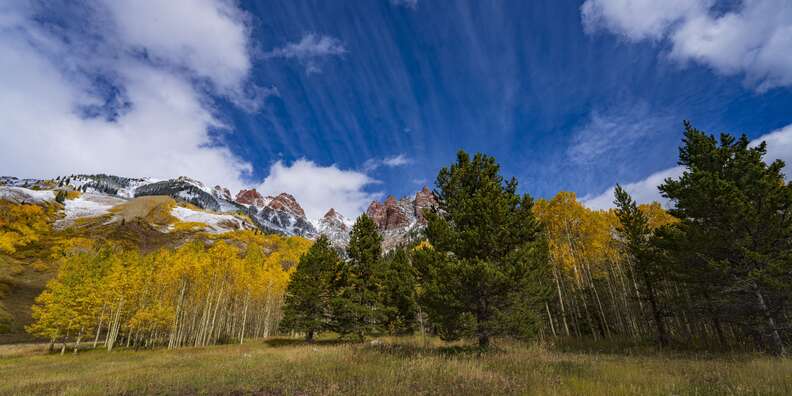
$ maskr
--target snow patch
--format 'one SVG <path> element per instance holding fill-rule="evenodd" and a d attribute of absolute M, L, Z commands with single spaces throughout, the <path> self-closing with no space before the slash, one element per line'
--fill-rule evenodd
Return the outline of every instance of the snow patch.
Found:
<path fill-rule="evenodd" d="M 0 199 L 12 202 L 18 204 L 23 204 L 50 202 L 55 200 L 55 193 L 50 190 L 33 190 L 21 187 L 5 186 L 0 186 Z"/>
<path fill-rule="evenodd" d="M 110 209 L 119 204 L 127 202 L 123 199 L 97 193 L 88 192 L 75 199 L 67 200 L 64 203 L 64 211 L 65 217 L 56 221 L 55 228 L 62 228 L 72 224 L 77 219 L 81 218 L 102 216 L 109 213 Z"/>
<path fill-rule="evenodd" d="M 201 223 L 206 225 L 206 230 L 213 233 L 222 233 L 240 229 L 251 228 L 252 226 L 243 220 L 235 216 L 224 214 L 219 214 L 190 209 L 178 206 L 172 209 L 171 214 L 179 220 L 183 222 L 192 222 Z"/>

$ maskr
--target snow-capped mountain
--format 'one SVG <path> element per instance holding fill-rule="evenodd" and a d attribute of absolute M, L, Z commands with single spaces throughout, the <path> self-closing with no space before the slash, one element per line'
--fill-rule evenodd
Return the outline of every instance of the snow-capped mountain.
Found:
<path fill-rule="evenodd" d="M 318 221 L 318 230 L 319 234 L 326 235 L 331 242 L 331 244 L 337 248 L 344 248 L 348 244 L 351 230 L 353 224 L 351 220 L 346 218 L 335 210 L 333 207 Z"/>
<path fill-rule="evenodd" d="M 438 205 L 433 193 L 425 186 L 421 191 L 417 192 L 414 197 L 404 197 L 398 200 L 391 195 L 383 202 L 373 201 L 369 206 L 366 213 L 378 226 L 383 237 L 383 249 L 388 250 L 409 241 L 411 237 L 427 224 L 423 214 L 425 210 L 430 210 Z"/>
<path fill-rule="evenodd" d="M 322 234 L 327 235 L 333 245 L 341 249 L 347 245 L 354 220 L 345 217 L 332 208 L 320 219 L 309 219 L 295 197 L 286 192 L 274 196 L 263 196 L 254 189 L 241 190 L 234 197 L 228 189 L 220 186 L 208 187 L 199 181 L 186 177 L 164 180 L 148 178 L 131 178 L 103 174 L 91 175 L 74 175 L 59 177 L 53 180 L 21 179 L 10 177 L 0 177 L 0 186 L 5 186 L 4 195 L 32 199 L 31 191 L 39 190 L 38 195 L 54 200 L 56 190 L 74 190 L 83 193 L 81 198 L 69 202 L 64 209 L 66 217 L 62 224 L 68 224 L 69 219 L 108 213 L 114 206 L 135 198 L 154 196 L 168 196 L 179 202 L 193 204 L 205 212 L 191 213 L 189 207 L 179 208 L 173 215 L 179 218 L 189 219 L 217 216 L 202 222 L 230 222 L 227 214 L 250 219 L 261 231 L 314 239 Z M 425 225 L 423 210 L 433 208 L 437 203 L 431 191 L 425 187 L 413 197 L 404 197 L 398 200 L 391 196 L 383 202 L 372 202 L 366 212 L 377 224 L 384 238 L 383 247 L 388 250 L 410 240 L 411 236 Z M 26 190 L 21 195 L 15 188 Z"/>
<path fill-rule="evenodd" d="M 309 221 L 302 208 L 293 196 L 287 193 L 282 193 L 275 197 L 268 196 L 264 197 L 254 189 L 242 190 L 237 194 L 235 202 L 246 207 L 251 218 L 264 230 L 289 235 L 295 235 L 313 239 L 318 236 L 316 226 Z"/>

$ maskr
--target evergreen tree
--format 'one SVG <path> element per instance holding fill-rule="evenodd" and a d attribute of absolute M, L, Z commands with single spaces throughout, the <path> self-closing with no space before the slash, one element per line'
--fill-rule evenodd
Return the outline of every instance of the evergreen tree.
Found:
<path fill-rule="evenodd" d="M 406 334 L 415 331 L 417 310 L 416 293 L 416 276 L 408 255 L 404 248 L 397 248 L 385 256 L 383 263 L 384 271 L 382 275 L 383 294 L 382 299 L 385 312 L 385 329 L 392 334 Z"/>
<path fill-rule="evenodd" d="M 380 279 L 382 272 L 382 238 L 379 234 L 377 226 L 369 217 L 364 214 L 357 219 L 350 233 L 350 239 L 347 249 L 347 259 L 340 266 L 335 282 L 335 295 L 332 301 L 332 328 L 341 335 L 354 335 L 361 339 L 367 334 L 377 333 L 383 330 L 384 312 L 382 302 L 382 289 Z"/>
<path fill-rule="evenodd" d="M 422 290 L 421 301 L 441 336 L 446 339 L 454 339 L 475 333 L 481 348 L 487 348 L 492 336 L 502 334 L 524 337 L 532 336 L 538 329 L 540 322 L 540 310 L 549 292 L 546 281 L 548 273 L 547 245 L 541 226 L 532 213 L 533 201 L 529 195 L 518 195 L 516 179 L 505 181 L 499 173 L 499 167 L 493 157 L 477 153 L 472 159 L 463 151 L 459 151 L 456 163 L 440 171 L 436 181 L 439 209 L 428 215 L 426 234 L 430 246 L 415 250 L 416 267 L 420 273 Z"/>
<path fill-rule="evenodd" d="M 765 335 L 769 338 L 770 349 L 779 354 L 785 353 L 781 322 L 785 321 L 786 303 L 791 296 L 789 286 L 792 281 L 792 186 L 784 181 L 782 171 L 784 164 L 780 159 L 769 164 L 762 161 L 767 152 L 765 142 L 752 146 L 745 134 L 738 138 L 723 133 L 718 140 L 692 127 L 690 123 L 685 122 L 684 146 L 680 148 L 679 164 L 686 169 L 680 178 L 666 180 L 659 190 L 673 203 L 672 214 L 680 219 L 679 230 L 684 236 L 689 253 L 699 259 L 707 274 L 716 274 L 712 278 L 723 282 L 718 289 L 720 302 L 728 312 L 730 318 L 741 325 L 748 334 L 754 332 L 760 342 Z"/>
<path fill-rule="evenodd" d="M 632 268 L 640 282 L 640 294 L 648 301 L 657 334 L 658 343 L 662 346 L 668 345 L 668 337 L 658 295 L 658 285 L 662 280 L 663 269 L 658 265 L 659 261 L 653 252 L 650 240 L 652 233 L 647 216 L 641 211 L 636 203 L 624 189 L 617 185 L 615 189 L 615 196 L 616 214 L 619 220 L 617 230 L 622 239 L 624 250 L 632 264 Z"/>
<path fill-rule="evenodd" d="M 326 329 L 328 317 L 328 305 L 332 296 L 331 283 L 333 277 L 338 266 L 339 259 L 326 236 L 322 235 L 301 258 L 295 271 L 291 278 L 286 291 L 283 310 L 284 316 L 280 327 L 287 331 L 298 331 L 306 333 L 306 341 L 312 341 L 316 333 Z"/>

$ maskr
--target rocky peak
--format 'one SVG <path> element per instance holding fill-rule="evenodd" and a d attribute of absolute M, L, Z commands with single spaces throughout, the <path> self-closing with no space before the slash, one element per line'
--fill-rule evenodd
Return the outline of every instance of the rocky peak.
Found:
<path fill-rule="evenodd" d="M 374 221 L 377 225 L 384 224 L 386 217 L 386 210 L 385 205 L 377 201 L 372 201 L 369 206 L 365 214 Z"/>
<path fill-rule="evenodd" d="M 260 208 L 266 206 L 266 203 L 263 197 L 254 188 L 249 190 L 245 189 L 240 190 L 236 197 L 235 202 L 246 205 L 252 205 Z"/>
<path fill-rule="evenodd" d="M 195 179 L 185 176 L 180 176 L 175 179 L 176 181 L 193 185 L 203 190 L 205 190 L 206 189 L 203 183 Z"/>
<path fill-rule="evenodd" d="M 390 196 L 382 202 L 373 201 L 369 206 L 366 213 L 377 225 L 383 237 L 383 249 L 388 250 L 406 242 L 413 231 L 426 225 L 426 220 L 423 215 L 423 211 L 437 206 L 437 201 L 433 193 L 428 187 L 424 188 L 413 196 L 407 196 L 400 199 Z"/>
<path fill-rule="evenodd" d="M 378 226 L 380 230 L 388 230 L 406 227 L 410 224 L 413 210 L 410 207 L 410 203 L 409 199 L 396 200 L 395 196 L 389 196 L 382 204 L 375 201 L 371 203 L 366 213 Z"/>
<path fill-rule="evenodd" d="M 334 208 L 330 208 L 323 217 L 323 218 L 327 219 L 331 219 L 336 217 L 339 215 L 335 210 Z"/>
<path fill-rule="evenodd" d="M 217 198 L 223 199 L 229 201 L 233 201 L 230 191 L 226 188 L 216 185 L 213 189 L 213 195 Z"/>
<path fill-rule="evenodd" d="M 348 229 L 345 217 L 339 213 L 332 207 L 323 217 L 321 221 L 322 225 L 325 226 L 332 227 L 341 231 L 347 231 Z"/>
<path fill-rule="evenodd" d="M 282 193 L 272 199 L 267 206 L 268 207 L 275 210 L 281 210 L 292 214 L 298 217 L 305 218 L 305 214 L 303 209 L 297 202 L 295 198 L 290 194 L 286 193 Z"/>
<path fill-rule="evenodd" d="M 432 191 L 428 187 L 424 186 L 422 190 L 416 193 L 414 201 L 415 214 L 420 224 L 426 224 L 426 220 L 423 214 L 424 210 L 427 210 L 437 206 L 437 201 Z"/>

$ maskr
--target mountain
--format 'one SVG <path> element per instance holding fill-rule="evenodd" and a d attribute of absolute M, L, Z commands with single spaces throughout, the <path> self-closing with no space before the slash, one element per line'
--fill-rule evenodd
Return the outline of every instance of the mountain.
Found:
<path fill-rule="evenodd" d="M 318 235 L 315 225 L 308 220 L 302 208 L 293 196 L 287 193 L 282 193 L 274 197 L 269 196 L 264 197 L 254 189 L 242 190 L 237 194 L 235 202 L 246 207 L 251 218 L 265 231 L 305 237 L 314 240 Z"/>
<path fill-rule="evenodd" d="M 438 205 L 433 193 L 425 186 L 421 191 L 417 192 L 414 197 L 404 197 L 398 200 L 391 195 L 383 202 L 373 201 L 369 206 L 366 213 L 378 226 L 383 238 L 383 249 L 388 250 L 407 242 L 422 228 L 426 225 L 426 220 L 423 214 L 425 210 L 430 210 Z"/>
<path fill-rule="evenodd" d="M 331 208 L 319 221 L 318 228 L 319 233 L 327 236 L 333 246 L 340 249 L 345 248 L 349 241 L 351 228 L 352 228 L 352 221 Z"/>
<path fill-rule="evenodd" d="M 113 212 L 115 207 L 129 201 L 145 197 L 166 196 L 181 204 L 171 210 L 170 215 L 184 222 L 206 223 L 209 231 L 220 232 L 224 229 L 219 223 L 234 228 L 246 228 L 254 226 L 265 232 L 316 239 L 321 234 L 327 235 L 334 246 L 342 250 L 347 244 L 354 219 L 349 219 L 331 208 L 321 219 L 313 220 L 309 219 L 295 197 L 285 191 L 275 196 L 263 196 L 254 189 L 242 189 L 234 197 L 228 189 L 220 186 L 209 187 L 197 180 L 184 176 L 173 179 L 132 178 L 103 174 L 90 175 L 72 175 L 60 177 L 53 180 L 21 179 L 10 177 L 0 177 L 0 185 L 5 185 L 6 195 L 20 195 L 9 188 L 19 188 L 29 192 L 35 190 L 43 192 L 48 191 L 52 198 L 58 190 L 81 192 L 81 197 L 65 202 L 64 217 L 55 224 L 64 228 L 80 218 L 102 216 Z M 425 187 L 413 196 L 404 197 L 398 200 L 392 195 L 382 202 L 372 201 L 366 212 L 377 224 L 384 239 L 383 247 L 388 250 L 408 241 L 426 223 L 422 211 L 434 207 L 437 203 L 431 191 Z M 140 201 L 142 206 L 150 205 L 152 201 Z M 113 219 L 120 219 L 117 214 Z"/>

